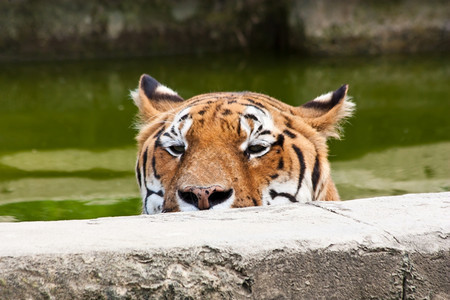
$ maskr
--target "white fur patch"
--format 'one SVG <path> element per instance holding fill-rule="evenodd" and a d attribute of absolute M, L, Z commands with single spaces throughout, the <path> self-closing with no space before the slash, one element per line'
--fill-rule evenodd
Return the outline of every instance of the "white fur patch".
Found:
<path fill-rule="evenodd" d="M 164 199 L 165 198 L 155 193 L 162 192 L 163 196 L 165 192 L 161 182 L 152 175 L 150 175 L 147 180 L 143 179 L 146 184 L 141 186 L 141 195 L 145 205 L 144 209 L 146 214 L 152 214 L 161 213 L 163 208 Z M 147 197 L 147 190 L 155 192 Z"/>
<path fill-rule="evenodd" d="M 136 90 L 130 90 L 130 96 L 133 100 L 136 106 L 139 107 L 141 106 L 141 100 L 139 94 L 139 89 L 134 89 Z"/>
<path fill-rule="evenodd" d="M 321 95 L 317 97 L 312 101 L 317 102 L 327 102 L 331 100 L 333 95 L 333 92 L 329 92 Z"/>
<path fill-rule="evenodd" d="M 154 194 L 152 194 L 147 198 L 146 212 L 148 214 L 154 214 L 161 213 L 162 211 L 163 206 L 164 202 L 164 198 L 158 195 Z"/>
<path fill-rule="evenodd" d="M 240 150 L 245 151 L 249 146 L 256 145 L 261 145 L 267 147 L 267 150 L 256 155 L 250 155 L 250 158 L 262 156 L 270 150 L 270 145 L 276 141 L 274 136 L 275 132 L 275 127 L 271 115 L 266 111 L 262 109 L 258 109 L 252 106 L 248 106 L 243 113 L 240 119 L 241 128 L 246 132 L 247 136 L 246 140 L 240 145 Z M 253 119 L 253 128 L 251 127 L 249 122 L 245 116 L 250 115 L 257 119 Z M 270 131 L 272 134 L 260 134 L 266 131 Z M 259 130 L 258 130 L 261 125 L 263 127 Z"/>
<path fill-rule="evenodd" d="M 311 173 L 306 170 L 305 171 L 304 178 L 302 182 L 301 187 L 296 196 L 297 201 L 301 203 L 305 203 L 309 202 L 313 200 L 313 190 L 311 177 Z"/>
<path fill-rule="evenodd" d="M 155 94 L 160 94 L 175 95 L 179 95 L 176 92 L 169 88 L 165 86 L 160 84 L 161 85 L 158 85 L 155 91 Z"/>
<path fill-rule="evenodd" d="M 172 146 L 177 145 L 184 145 L 186 150 L 189 146 L 186 138 L 186 134 L 192 125 L 193 121 L 191 117 L 184 118 L 189 112 L 190 108 L 186 108 L 181 111 L 175 116 L 174 120 L 165 132 L 167 132 L 171 135 L 168 136 L 164 134 L 160 136 L 160 141 L 163 148 L 167 149 Z M 169 150 L 167 151 L 175 156 L 177 155 L 172 154 Z"/>
<path fill-rule="evenodd" d="M 155 94 L 176 95 L 178 96 L 178 94 L 176 92 L 169 88 L 163 85 L 158 85 L 158 86 L 155 91 Z M 139 88 L 138 88 L 134 90 L 130 90 L 130 96 L 134 102 L 136 106 L 140 108 L 141 106 L 141 99 L 139 95 Z"/>
<path fill-rule="evenodd" d="M 193 120 L 191 118 L 187 118 L 189 119 L 186 119 L 180 130 L 181 135 L 185 143 L 187 150 L 188 144 L 188 143 L 186 139 L 186 135 L 188 131 L 192 125 L 193 124 Z"/>
<path fill-rule="evenodd" d="M 273 190 L 277 192 L 282 193 L 281 192 L 290 194 L 295 196 L 298 181 L 294 180 L 285 181 L 277 180 L 273 180 L 268 187 L 263 190 L 262 195 L 262 201 L 263 205 L 276 205 L 292 203 L 288 198 L 280 196 L 273 198 L 270 195 L 270 191 Z"/>
<path fill-rule="evenodd" d="M 286 181 L 280 180 L 274 180 L 263 190 L 262 195 L 262 201 L 263 205 L 275 205 L 288 204 L 293 202 L 289 198 L 281 195 L 272 198 L 271 191 L 274 191 L 279 194 L 286 194 L 290 195 L 295 198 L 296 201 L 300 203 L 305 203 L 313 201 L 313 191 L 312 187 L 311 174 L 306 170 L 300 189 L 297 193 L 298 183 L 298 179 L 293 179 Z"/>

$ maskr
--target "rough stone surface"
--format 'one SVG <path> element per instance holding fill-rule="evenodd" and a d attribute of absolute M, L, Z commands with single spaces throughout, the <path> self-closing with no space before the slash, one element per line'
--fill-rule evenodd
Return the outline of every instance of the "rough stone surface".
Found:
<path fill-rule="evenodd" d="M 207 299 L 400 299 L 450 299 L 450 218 L 450 193 L 439 193 L 365 199 L 342 202 L 319 202 L 271 207 L 127 217 L 50 222 L 0 223 L 0 299 Z"/>
<path fill-rule="evenodd" d="M 449 21 L 450 1 L 426 1 L 414 0 L 392 1 L 371 1 L 357 0 L 347 1 L 319 0 L 315 1 L 303 0 L 292 1 L 290 9 L 289 22 L 291 44 L 294 48 L 303 47 L 307 52 L 333 55 L 396 53 L 406 53 L 448 51 L 450 46 L 450 25 Z M 303 41 L 302 45 L 297 41 Z"/>
<path fill-rule="evenodd" d="M 213 52 L 242 49 L 285 51 L 292 50 L 316 54 L 357 54 L 443 52 L 450 50 L 449 18 L 450 12 L 450 2 L 445 0 L 366 1 L 362 0 L 343 1 L 323 0 L 282 0 L 278 1 L 262 0 L 205 1 L 193 0 L 178 1 L 174 0 L 161 1 L 153 0 L 121 1 L 45 0 L 39 1 L 24 0 L 20 1 L 0 1 L 0 59 L 36 59 L 154 55 L 161 54 Z"/>

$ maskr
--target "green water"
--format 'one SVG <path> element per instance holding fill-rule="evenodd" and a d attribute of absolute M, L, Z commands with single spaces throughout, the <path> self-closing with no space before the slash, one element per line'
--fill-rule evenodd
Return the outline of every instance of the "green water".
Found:
<path fill-rule="evenodd" d="M 449 191 L 450 187 L 450 56 L 318 59 L 293 57 L 220 55 L 203 57 L 158 57 L 142 59 L 54 62 L 0 63 L 0 221 L 57 220 L 140 214 L 140 202 L 134 171 L 135 152 L 133 122 L 135 108 L 128 96 L 129 90 L 136 87 L 139 76 L 143 73 L 149 73 L 187 98 L 199 93 L 215 91 L 248 90 L 265 93 L 294 105 L 299 105 L 327 91 L 334 90 L 344 83 L 350 83 L 350 93 L 357 104 L 356 116 L 346 125 L 344 140 L 330 142 L 333 177 L 343 199 L 408 193 Z"/>

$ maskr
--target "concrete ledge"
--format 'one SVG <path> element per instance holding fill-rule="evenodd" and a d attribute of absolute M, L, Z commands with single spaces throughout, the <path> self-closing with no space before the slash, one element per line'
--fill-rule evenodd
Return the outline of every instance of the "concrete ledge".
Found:
<path fill-rule="evenodd" d="M 393 299 L 450 299 L 450 193 L 438 193 L 375 198 L 335 203 L 323 202 L 262 208 L 237 209 L 228 211 L 187 213 L 50 222 L 0 223 L 0 299 L 71 299 L 75 298 L 116 299 L 159 299 L 242 298 L 367 299 L 372 298 Z"/>

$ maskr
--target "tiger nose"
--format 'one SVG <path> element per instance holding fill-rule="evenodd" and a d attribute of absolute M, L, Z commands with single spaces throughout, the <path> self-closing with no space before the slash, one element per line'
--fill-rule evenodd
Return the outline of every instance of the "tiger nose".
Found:
<path fill-rule="evenodd" d="M 189 186 L 182 189 L 178 191 L 179 197 L 184 201 L 195 206 L 201 210 L 209 209 L 213 206 L 221 203 L 225 201 L 231 197 L 233 191 L 232 189 L 226 190 L 223 187 L 216 185 L 212 186 L 206 187 Z"/>

